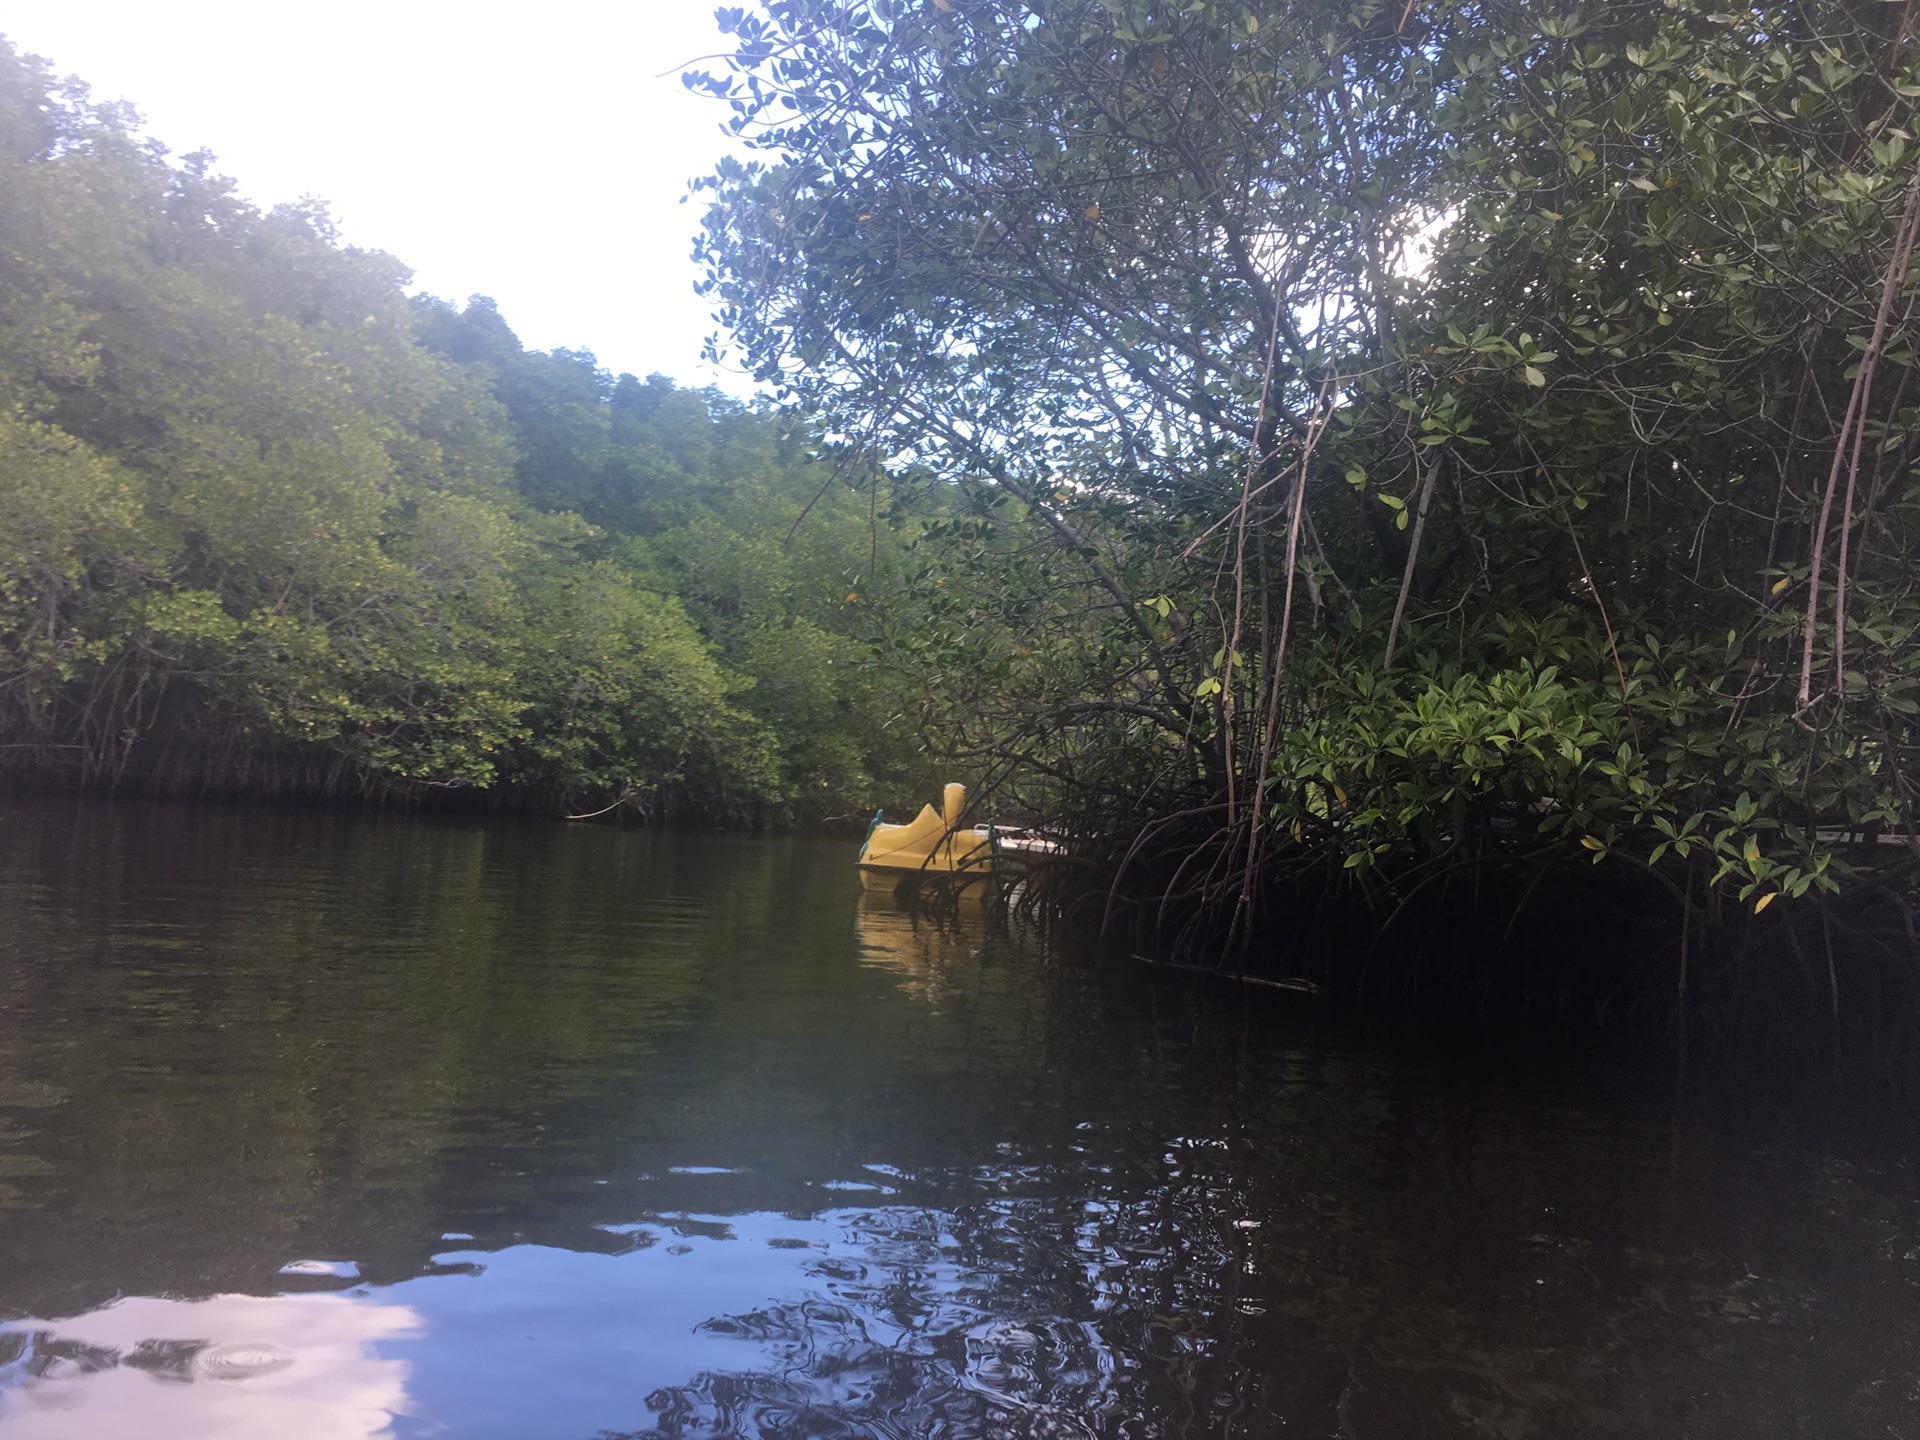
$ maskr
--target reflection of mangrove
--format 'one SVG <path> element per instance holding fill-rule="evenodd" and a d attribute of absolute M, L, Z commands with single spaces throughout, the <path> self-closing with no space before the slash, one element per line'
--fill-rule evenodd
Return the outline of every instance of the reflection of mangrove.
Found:
<path fill-rule="evenodd" d="M 1595 1253 L 1589 1241 L 1547 1227 L 1468 1277 L 1450 1272 L 1442 1249 L 1392 1208 L 1368 1217 L 1338 1182 L 1267 1167 L 1217 1140 L 1169 1141 L 1159 1182 L 1140 1189 L 1103 1179 L 1099 1163 L 1070 1178 L 1049 1167 L 997 1166 L 950 1182 L 975 1196 L 946 1210 L 881 1207 L 849 1220 L 846 1249 L 809 1266 L 809 1282 L 756 1309 L 711 1317 L 701 1333 L 739 1345 L 740 1355 L 650 1394 L 651 1424 L 625 1433 L 625 1440 L 786 1440 L 790 1437 L 1113 1437 L 1200 1440 L 1293 1432 L 1378 1440 L 1423 1434 L 1437 1440 L 1553 1440 L 1575 1433 L 1662 1434 L 1712 1386 L 1719 1424 L 1696 1433 L 1753 1436 L 1794 1433 L 1828 1401 L 1857 1434 L 1901 1414 L 1905 1393 L 1809 1389 L 1804 1363 L 1816 1327 L 1846 1326 L 1860 1344 L 1860 1370 L 1908 1386 L 1902 1367 L 1920 1328 L 1898 1294 L 1876 1316 L 1821 1315 L 1815 1290 L 1792 1280 L 1759 1276 L 1730 1254 Z"/>
<path fill-rule="evenodd" d="M 809 858 L 795 848 L 531 825 L 435 826 L 302 812 L 155 806 L 119 810 L 50 804 L 9 809 L 0 837 L 8 925 L 0 929 L 0 1212 L 17 1235 L 31 1212 L 34 1237 L 0 1272 L 0 1314 L 77 1312 L 111 1294 L 78 1279 L 110 1273 L 123 1290 L 207 1293 L 272 1285 L 276 1268 L 324 1238 L 373 1262 L 372 1278 L 398 1278 L 365 1238 L 341 1233 L 368 1192 L 411 1197 L 422 1239 L 433 1231 L 425 1208 L 462 1146 L 537 1153 L 548 1140 L 551 1110 L 612 1090 L 697 1014 L 711 955 L 751 950 L 794 918 L 785 867 Z"/>
<path fill-rule="evenodd" d="M 1236 1309 L 1244 1246 L 1235 1241 L 1228 1196 L 1208 1185 L 1127 1204 L 1019 1197 L 968 1205 L 949 1213 L 890 1208 L 861 1214 L 848 1229 L 861 1261 L 839 1256 L 810 1266 L 815 1292 L 706 1322 L 703 1333 L 744 1344 L 740 1369 L 712 1369 L 648 1397 L 655 1423 L 628 1439 L 818 1436 L 1080 1437 L 1179 1433 L 1180 1417 L 1258 1416 L 1255 1371 L 1237 1358 Z M 976 1184 L 1029 1188 L 1037 1178 L 1011 1171 L 973 1177 Z M 1174 1216 L 1196 1228 L 1172 1229 Z"/>
<path fill-rule="evenodd" d="M 706 1372 L 687 1385 L 657 1391 L 648 1401 L 659 1417 L 648 1435 L 662 1437 L 796 1435 L 1091 1436 L 1096 1433 L 1082 1416 L 1099 1414 L 1119 1402 L 1097 1370 L 1097 1341 L 1081 1326 L 988 1322 L 930 1337 L 926 1350 L 902 1351 L 871 1341 L 854 1311 L 817 1302 L 713 1322 L 708 1333 L 738 1333 L 773 1349 L 779 1358 L 771 1369 L 742 1372 Z"/>

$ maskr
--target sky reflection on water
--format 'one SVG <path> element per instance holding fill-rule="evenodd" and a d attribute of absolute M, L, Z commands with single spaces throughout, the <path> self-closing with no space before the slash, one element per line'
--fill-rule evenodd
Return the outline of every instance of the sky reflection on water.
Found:
<path fill-rule="evenodd" d="M 390 1434 L 394 1417 L 408 1412 L 409 1361 L 380 1353 L 382 1344 L 419 1333 L 422 1319 L 404 1305 L 383 1299 L 318 1294 L 275 1297 L 223 1295 L 196 1300 L 131 1297 L 59 1323 L 24 1319 L 0 1325 L 0 1427 L 11 1440 L 141 1440 L 174 1435 L 219 1440 L 273 1436 L 288 1440 L 360 1440 Z"/>

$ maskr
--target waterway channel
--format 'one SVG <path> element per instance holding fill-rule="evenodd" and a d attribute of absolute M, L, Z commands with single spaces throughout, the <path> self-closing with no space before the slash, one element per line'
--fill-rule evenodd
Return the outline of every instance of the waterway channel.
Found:
<path fill-rule="evenodd" d="M 861 895 L 844 843 L 256 809 L 13 800 L 0 804 L 0 1440 L 327 1440 L 377 1436 L 496 1440 L 637 1440 L 641 1437 L 1269 1437 L 1920 1437 L 1920 1187 L 1901 1120 L 1701 1077 L 1680 1088 L 1658 1058 L 1501 1057 L 1362 1033 L 1299 997 L 1062 953 L 987 915 L 938 924 Z"/>

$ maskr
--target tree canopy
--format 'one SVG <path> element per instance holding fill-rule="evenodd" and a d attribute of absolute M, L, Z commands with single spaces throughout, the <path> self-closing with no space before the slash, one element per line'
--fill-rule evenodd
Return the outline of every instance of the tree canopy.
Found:
<path fill-rule="evenodd" d="M 824 462 L 804 422 L 654 378 L 610 377 L 587 352 L 527 352 L 492 303 L 408 298 L 405 269 L 389 257 L 343 246 L 318 207 L 252 208 L 202 155 L 176 160 L 142 134 L 132 113 L 55 82 L 41 61 L 0 52 L 0 530 L 0 769 L 23 775 L 191 792 L 422 795 L 436 791 L 581 811 L 617 803 L 740 819 L 818 816 L 870 804 L 880 779 L 913 766 L 917 740 L 871 644 L 902 541 Z M 787 547 L 782 537 L 816 493 L 813 522 Z"/>
<path fill-rule="evenodd" d="M 1061 635 L 1026 671 L 990 633 L 953 637 L 1006 680 L 999 713 L 967 740 L 1044 786 L 1127 866 L 1167 856 L 1148 888 L 1157 925 L 1211 912 L 1243 936 L 1277 877 L 1402 901 L 1501 874 L 1511 912 L 1544 873 L 1609 859 L 1658 888 L 1744 910 L 1911 886 L 1916 796 L 1915 477 L 1920 411 L 1910 390 L 1920 56 L 1899 7 L 1880 4 L 1444 4 L 1121 0 L 770 0 L 722 15 L 739 44 L 725 66 L 688 80 L 727 98 L 760 159 L 716 176 L 704 244 L 710 290 L 757 373 L 875 454 L 905 458 L 974 498 L 976 551 L 962 567 L 988 590 L 1025 596 L 1024 633 Z"/>

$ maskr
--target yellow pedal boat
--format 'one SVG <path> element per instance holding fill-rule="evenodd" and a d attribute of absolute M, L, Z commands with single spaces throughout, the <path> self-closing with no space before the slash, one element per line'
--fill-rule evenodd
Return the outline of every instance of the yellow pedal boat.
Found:
<path fill-rule="evenodd" d="M 966 786 L 953 782 L 944 787 L 940 811 L 927 804 L 916 818 L 905 824 L 886 824 L 877 812 L 855 863 L 864 883 L 870 888 L 890 888 L 914 876 L 959 876 L 963 882 L 984 881 L 995 873 L 999 849 L 992 828 L 959 828 L 966 801 Z"/>

